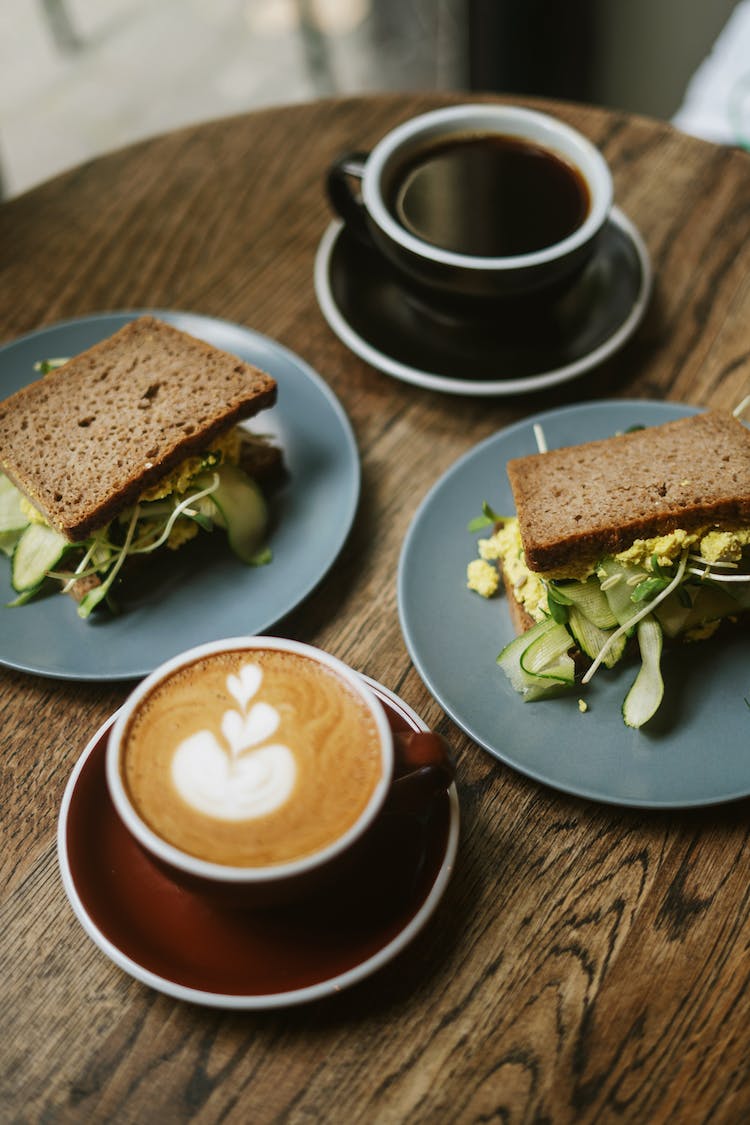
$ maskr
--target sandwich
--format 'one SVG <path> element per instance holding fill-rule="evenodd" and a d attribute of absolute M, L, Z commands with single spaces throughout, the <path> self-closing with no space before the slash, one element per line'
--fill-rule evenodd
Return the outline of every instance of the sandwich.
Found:
<path fill-rule="evenodd" d="M 516 636 L 501 652 L 497 661 L 516 690 L 529 702 L 587 683 L 601 666 L 612 668 L 633 654 L 640 656 L 640 668 L 622 706 L 625 724 L 638 728 L 654 715 L 663 698 L 662 657 L 664 643 L 706 639 L 728 623 L 746 628 L 750 606 L 750 431 L 735 415 L 712 411 L 584 444 L 536 453 L 508 461 L 507 470 L 517 515 L 505 518 L 488 509 L 469 529 L 491 528 L 491 535 L 478 541 L 479 557 L 468 565 L 468 587 L 488 597 L 504 584 Z"/>
<path fill-rule="evenodd" d="M 115 584 L 162 548 L 177 549 L 203 531 L 222 528 L 234 553 L 248 565 L 268 561 L 265 536 L 268 512 L 261 484 L 279 470 L 280 453 L 238 424 L 276 402 L 275 379 L 250 364 L 151 316 L 141 316 L 73 359 L 48 362 L 48 372 L 0 403 L 0 547 L 11 559 L 12 584 L 17 595 L 12 605 L 23 604 L 52 585 L 76 597 L 81 618 L 106 601 L 112 609 Z"/>

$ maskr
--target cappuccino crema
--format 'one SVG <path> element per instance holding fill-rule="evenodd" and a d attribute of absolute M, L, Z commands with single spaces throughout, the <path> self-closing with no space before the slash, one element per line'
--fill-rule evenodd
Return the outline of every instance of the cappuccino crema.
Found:
<path fill-rule="evenodd" d="M 199 859 L 230 866 L 258 867 L 291 862 L 313 854 L 334 843 L 356 823 L 368 804 L 383 773 L 381 740 L 375 719 L 364 700 L 335 670 L 303 654 L 269 649 L 219 651 L 180 668 L 152 688 L 140 702 L 127 725 L 122 743 L 121 776 L 127 795 L 143 821 L 166 842 Z"/>

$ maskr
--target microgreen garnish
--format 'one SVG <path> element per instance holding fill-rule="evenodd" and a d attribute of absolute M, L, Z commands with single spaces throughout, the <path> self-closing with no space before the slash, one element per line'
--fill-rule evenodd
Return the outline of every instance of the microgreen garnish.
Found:
<path fill-rule="evenodd" d="M 669 584 L 671 580 L 670 578 L 654 576 L 639 582 L 635 587 L 631 595 L 631 599 L 634 603 L 641 602 L 650 598 L 664 590 Z"/>
<path fill-rule="evenodd" d="M 549 614 L 556 623 L 561 624 L 566 624 L 569 616 L 569 611 L 567 606 L 560 603 L 549 597 L 549 590 L 548 592 L 548 600 Z"/>
<path fill-rule="evenodd" d="M 750 582 L 750 574 L 720 574 L 709 568 L 718 564 L 710 564 L 707 568 L 701 569 L 690 567 L 687 569 L 689 574 L 694 575 L 707 582 L 724 583 L 745 583 Z"/>
<path fill-rule="evenodd" d="M 214 524 L 210 517 L 191 507 L 217 489 L 219 476 L 213 474 L 209 484 L 176 503 L 153 503 L 136 506 L 128 518 L 128 528 L 124 543 L 120 545 L 109 540 L 108 528 L 96 533 L 80 546 L 87 548 L 72 574 L 66 575 L 50 572 L 50 577 L 55 577 L 64 582 L 62 592 L 69 592 L 78 580 L 93 576 L 102 577 L 101 584 L 90 591 L 81 602 L 78 612 L 80 616 L 87 617 L 93 608 L 106 598 L 114 580 L 127 556 L 152 552 L 167 541 L 178 518 L 182 516 L 192 519 L 205 531 L 212 531 Z M 156 529 L 147 525 L 157 511 L 160 516 L 169 515 L 166 523 Z M 139 519 L 146 519 L 145 533 L 138 525 Z"/>
<path fill-rule="evenodd" d="M 660 578 L 669 580 L 670 577 L 660 563 L 657 555 L 653 554 L 651 557 L 651 571 Z"/>
<path fill-rule="evenodd" d="M 468 525 L 468 532 L 475 532 L 502 522 L 507 518 L 496 513 L 485 500 L 482 505 L 482 515 L 471 520 Z"/>
<path fill-rule="evenodd" d="M 649 602 L 637 612 L 627 621 L 612 632 L 607 641 L 581 680 L 582 684 L 588 683 L 614 644 L 623 634 L 627 635 L 639 622 L 656 608 L 672 591 L 678 587 L 684 577 L 687 561 L 688 553 L 686 550 L 681 557 L 674 578 Z"/>
<path fill-rule="evenodd" d="M 77 614 L 84 619 L 88 617 L 92 611 L 107 595 L 128 554 L 135 530 L 140 510 L 139 505 L 136 505 L 132 514 L 123 546 L 121 552 L 114 565 L 107 574 L 103 582 L 88 592 L 79 605 Z"/>
<path fill-rule="evenodd" d="M 63 366 L 68 361 L 68 357 L 62 357 L 60 358 L 52 358 L 36 362 L 34 365 L 34 369 L 44 375 Z"/>

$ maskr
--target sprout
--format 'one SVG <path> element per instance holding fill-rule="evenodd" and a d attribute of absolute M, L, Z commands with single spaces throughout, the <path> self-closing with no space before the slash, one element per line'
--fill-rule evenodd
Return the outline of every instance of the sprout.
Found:
<path fill-rule="evenodd" d="M 587 684 L 607 655 L 613 645 L 619 637 L 630 632 L 633 626 L 645 617 L 679 585 L 683 578 L 687 566 L 688 552 L 684 551 L 681 557 L 675 576 L 669 584 L 648 603 L 631 618 L 612 633 L 583 677 L 581 683 Z"/>
<path fill-rule="evenodd" d="M 724 574 L 716 573 L 708 566 L 702 569 L 695 567 L 687 567 L 687 573 L 706 579 L 707 578 L 714 582 L 726 583 L 739 582 L 750 582 L 750 574 Z"/>
<path fill-rule="evenodd" d="M 130 554 L 150 553 L 162 545 L 168 538 L 177 519 L 182 515 L 198 519 L 199 513 L 191 511 L 191 506 L 215 492 L 219 485 L 219 474 L 213 473 L 210 484 L 201 490 L 184 498 L 174 509 L 162 532 L 156 540 L 147 546 L 136 546 L 130 550 Z"/>
<path fill-rule="evenodd" d="M 471 520 L 466 529 L 472 533 L 497 524 L 505 522 L 507 518 L 496 513 L 485 500 L 482 505 L 482 515 Z"/>
<path fill-rule="evenodd" d="M 78 615 L 83 618 L 87 618 L 91 612 L 106 596 L 128 553 L 140 511 L 140 506 L 136 505 L 133 511 L 124 543 L 118 558 L 103 582 L 88 593 L 82 600 L 78 608 Z"/>
<path fill-rule="evenodd" d="M 697 554 L 691 553 L 688 557 L 688 562 L 697 562 L 700 566 L 688 566 L 687 573 L 705 580 L 709 579 L 714 582 L 750 582 L 750 574 L 746 573 L 728 574 L 717 573 L 715 568 L 722 568 L 726 570 L 738 570 L 738 562 L 731 560 L 724 561 L 718 560 L 714 561 L 708 560 Z"/>
<path fill-rule="evenodd" d="M 150 553 L 167 541 L 177 519 L 183 515 L 193 518 L 200 518 L 200 514 L 191 507 L 215 491 L 219 484 L 218 474 L 214 473 L 208 485 L 184 498 L 173 509 L 170 516 L 158 537 L 147 546 L 139 546 L 134 540 L 137 526 L 142 514 L 141 506 L 136 504 L 131 513 L 124 542 L 121 547 L 110 543 L 106 538 L 106 533 L 100 538 L 95 537 L 88 541 L 88 548 L 72 576 L 67 580 L 64 589 L 66 593 L 81 577 L 107 572 L 103 581 L 83 598 L 78 609 L 79 616 L 86 618 L 91 612 L 107 595 L 126 558 L 131 555 Z M 103 547 L 111 553 L 104 562 L 94 566 L 89 565 L 96 551 Z"/>

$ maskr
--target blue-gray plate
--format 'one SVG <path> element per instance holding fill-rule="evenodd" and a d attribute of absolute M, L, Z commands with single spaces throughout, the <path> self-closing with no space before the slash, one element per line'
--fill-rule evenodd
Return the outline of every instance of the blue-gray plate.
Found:
<path fill-rule="evenodd" d="M 153 591 L 145 591 L 117 617 L 104 612 L 84 621 L 78 618 L 73 599 L 55 594 L 14 609 L 4 607 L 13 598 L 8 561 L 0 556 L 0 664 L 19 670 L 63 679 L 111 681 L 142 677 L 166 659 L 198 643 L 242 633 L 253 634 L 267 631 L 305 598 L 326 574 L 343 546 L 357 510 L 360 480 L 359 456 L 350 424 L 339 402 L 322 378 L 296 355 L 265 336 L 237 324 L 186 312 L 143 309 L 270 372 L 278 383 L 278 404 L 252 421 L 251 429 L 274 435 L 283 450 L 290 477 L 272 500 L 271 564 L 256 568 L 245 567 L 229 551 L 222 536 L 211 537 L 212 550 L 193 553 L 189 561 L 176 552 L 169 574 Z M 60 323 L 24 336 L 0 349 L 0 399 L 37 377 L 33 364 L 40 359 L 77 354 L 139 315 L 141 310 L 99 314 Z"/>
<path fill-rule="evenodd" d="M 566 793 L 608 803 L 646 808 L 675 808 L 708 805 L 750 795 L 750 644 L 748 630 L 729 630 L 710 640 L 664 651 L 665 700 L 654 718 L 639 731 L 624 726 L 620 708 L 636 672 L 635 663 L 597 672 L 587 688 L 557 699 L 524 703 L 495 664 L 497 655 L 514 634 L 503 595 L 487 601 L 466 588 L 466 566 L 476 555 L 475 541 L 482 535 L 465 530 L 486 499 L 496 512 L 513 514 L 513 501 L 504 465 L 511 458 L 537 451 L 533 425 L 541 424 L 549 449 L 606 437 L 635 425 L 654 425 L 694 412 L 691 406 L 621 399 L 583 404 L 535 415 L 492 436 L 463 456 L 440 480 L 421 503 L 404 542 L 398 576 L 399 613 L 405 641 L 418 672 L 440 705 L 473 740 L 514 770 Z M 578 710 L 585 693 L 588 711 Z"/>

